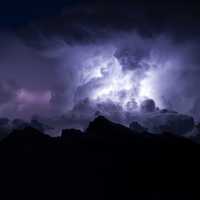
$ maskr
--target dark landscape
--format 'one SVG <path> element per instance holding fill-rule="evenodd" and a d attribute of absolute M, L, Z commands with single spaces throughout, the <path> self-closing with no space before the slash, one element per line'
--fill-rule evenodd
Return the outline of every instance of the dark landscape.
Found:
<path fill-rule="evenodd" d="M 199 165 L 200 146 L 187 139 L 181 138 L 169 133 L 165 133 L 161 135 L 153 135 L 146 132 L 144 133 L 133 132 L 128 128 L 114 123 L 101 116 L 92 121 L 85 132 L 73 129 L 67 129 L 62 131 L 62 136 L 53 138 L 42 133 L 35 129 L 29 127 L 19 130 L 15 130 L 0 143 L 1 173 L 1 182 L 7 190 L 3 189 L 1 193 L 6 192 L 7 197 L 36 198 L 47 198 L 86 199 L 175 199 L 191 199 L 196 198 L 199 190 Z"/>

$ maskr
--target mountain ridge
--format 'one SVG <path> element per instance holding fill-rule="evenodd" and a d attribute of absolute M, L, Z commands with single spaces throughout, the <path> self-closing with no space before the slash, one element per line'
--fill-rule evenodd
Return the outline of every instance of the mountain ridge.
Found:
<path fill-rule="evenodd" d="M 200 146 L 187 139 L 168 134 L 161 135 L 157 135 L 137 133 L 124 126 L 112 122 L 101 116 L 95 119 L 84 132 L 75 129 L 67 130 L 63 130 L 61 137 L 54 138 L 46 135 L 35 129 L 29 127 L 23 130 L 14 131 L 10 136 L 0 142 L 0 155 L 1 161 L 0 170 L 3 172 L 0 180 L 4 185 L 8 184 L 10 190 L 23 188 L 23 195 L 27 192 L 29 196 L 32 194 L 37 197 L 45 196 L 45 198 L 55 196 L 57 198 L 64 197 L 68 199 L 137 199 L 166 199 L 165 197 L 170 191 L 174 191 L 180 195 L 181 199 L 190 199 L 193 192 L 199 186 L 194 182 L 199 180 L 199 164 Z M 172 195 L 169 199 L 177 199 L 176 195 Z M 138 191 L 143 191 L 143 198 L 142 194 L 138 195 Z M 190 196 L 186 195 L 189 190 Z M 12 196 L 12 193 L 6 193 L 8 194 Z M 155 196 L 152 194 L 160 194 Z"/>

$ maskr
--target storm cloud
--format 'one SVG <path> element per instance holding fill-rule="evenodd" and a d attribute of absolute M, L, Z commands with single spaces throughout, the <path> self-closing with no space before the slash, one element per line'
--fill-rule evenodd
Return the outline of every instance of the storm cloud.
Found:
<path fill-rule="evenodd" d="M 164 108 L 193 116 L 197 122 L 200 118 L 199 113 L 200 104 L 199 102 L 200 94 L 198 90 L 200 72 L 199 47 L 196 38 L 191 39 L 189 34 L 187 38 L 176 39 L 180 26 L 172 32 L 171 26 L 167 23 L 163 26 L 155 26 L 161 22 L 153 20 L 147 23 L 148 15 L 146 11 L 142 12 L 139 3 L 134 9 L 134 14 L 128 4 L 122 9 L 118 3 L 113 10 L 112 6 L 106 8 L 102 5 L 87 5 L 85 6 L 61 9 L 60 16 L 32 23 L 15 32 L 2 32 L 0 36 L 0 117 L 19 118 L 30 120 L 35 116 L 46 123 L 61 128 L 70 127 L 85 128 L 90 120 L 99 115 L 104 115 L 114 121 L 129 125 L 136 113 L 145 113 L 144 105 L 146 100 L 151 99 L 153 103 L 147 108 L 154 112 Z M 105 8 L 105 16 L 102 19 L 102 12 Z M 118 20 L 114 18 L 120 13 Z"/>

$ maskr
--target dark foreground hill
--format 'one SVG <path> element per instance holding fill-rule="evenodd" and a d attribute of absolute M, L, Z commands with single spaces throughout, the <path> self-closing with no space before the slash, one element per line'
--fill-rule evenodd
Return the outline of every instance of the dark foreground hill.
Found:
<path fill-rule="evenodd" d="M 164 199 L 198 199 L 199 183 L 200 166 L 199 162 L 200 158 L 200 146 L 186 139 L 169 134 L 157 135 L 153 135 L 146 133 L 137 133 L 121 125 L 113 123 L 103 117 L 99 117 L 89 124 L 89 126 L 85 132 L 73 129 L 69 130 L 63 130 L 61 137 L 56 138 L 52 138 L 30 127 L 22 130 L 15 130 L 6 138 L 0 144 L 0 163 L 1 175 L 0 180 L 2 184 L 1 191 L 1 196 L 4 192 L 7 197 L 14 199 L 20 198 L 31 199 L 91 199 L 95 200 L 102 199 L 153 199 L 157 200 Z"/>

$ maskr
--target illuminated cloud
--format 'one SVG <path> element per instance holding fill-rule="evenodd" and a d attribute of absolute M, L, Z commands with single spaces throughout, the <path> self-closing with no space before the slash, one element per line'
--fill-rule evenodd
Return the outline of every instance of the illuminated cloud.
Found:
<path fill-rule="evenodd" d="M 25 89 L 21 89 L 17 92 L 17 96 L 16 97 L 18 102 L 24 104 L 29 104 L 31 107 L 31 104 L 49 104 L 51 99 L 51 92 L 49 91 L 41 92 L 29 91 Z"/>
<path fill-rule="evenodd" d="M 81 43 L 77 41 L 72 45 L 68 44 L 62 36 L 42 39 L 37 41 L 43 48 L 34 46 L 27 44 L 25 40 L 21 40 L 16 36 L 11 35 L 9 39 L 9 43 L 4 43 L 4 48 L 0 50 L 1 64 L 0 75 L 1 80 L 0 89 L 1 96 L 0 103 L 0 115 L 3 117 L 18 117 L 29 119 L 33 116 L 38 115 L 45 120 L 52 124 L 58 125 L 62 127 L 84 127 L 99 113 L 106 116 L 112 120 L 128 125 L 131 121 L 131 117 L 136 112 L 141 112 L 140 107 L 143 101 L 147 99 L 153 99 L 157 107 L 171 109 L 183 113 L 192 115 L 197 119 L 199 118 L 195 112 L 199 97 L 197 93 L 193 93 L 191 88 L 194 88 L 199 83 L 197 66 L 198 62 L 197 56 L 193 55 L 195 44 L 191 43 L 185 45 L 185 49 L 180 45 L 174 43 L 169 37 L 163 36 L 148 38 L 144 37 L 135 32 L 121 32 L 119 35 L 114 32 L 105 39 L 99 38 L 99 42 L 93 43 L 89 42 L 85 43 Z M 8 38 L 5 35 L 1 38 Z"/>

